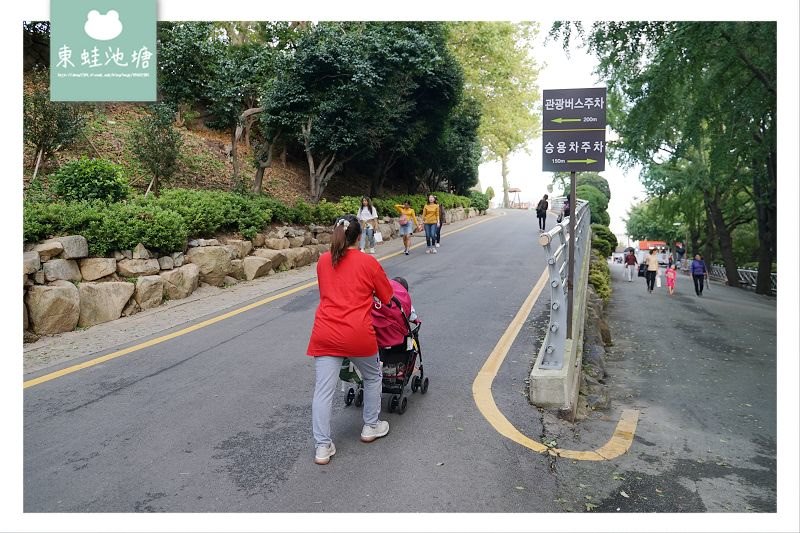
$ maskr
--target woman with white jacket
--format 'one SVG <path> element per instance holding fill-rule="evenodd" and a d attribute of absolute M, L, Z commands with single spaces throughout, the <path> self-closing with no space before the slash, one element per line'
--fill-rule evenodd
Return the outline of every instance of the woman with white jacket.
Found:
<path fill-rule="evenodd" d="M 378 220 L 378 215 L 376 209 L 372 204 L 370 198 L 366 197 L 362 197 L 361 204 L 357 217 L 362 229 L 360 239 L 360 251 L 375 254 L 375 242 L 374 233 L 377 227 Z M 369 246 L 365 250 L 365 244 Z"/>

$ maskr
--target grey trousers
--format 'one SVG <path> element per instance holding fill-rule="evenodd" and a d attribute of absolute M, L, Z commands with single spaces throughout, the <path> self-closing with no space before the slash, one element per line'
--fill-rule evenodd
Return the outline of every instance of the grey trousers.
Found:
<path fill-rule="evenodd" d="M 312 426 L 316 446 L 326 445 L 331 442 L 331 430 L 330 425 L 333 399 L 342 363 L 344 357 L 326 356 L 315 356 L 315 363 L 316 380 L 312 405 Z M 364 382 L 364 400 L 362 413 L 364 424 L 372 426 L 378 424 L 381 405 L 382 381 L 380 362 L 378 354 L 366 357 L 354 357 L 350 358 L 360 373 Z"/>

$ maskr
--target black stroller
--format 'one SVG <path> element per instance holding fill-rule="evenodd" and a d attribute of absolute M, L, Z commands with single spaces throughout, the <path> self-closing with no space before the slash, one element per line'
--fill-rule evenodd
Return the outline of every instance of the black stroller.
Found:
<path fill-rule="evenodd" d="M 409 384 L 413 394 L 419 390 L 424 395 L 427 391 L 430 381 L 424 374 L 422 355 L 418 334 L 421 324 L 411 322 L 397 299 L 392 298 L 400 310 L 407 326 L 408 333 L 403 343 L 395 346 L 379 349 L 379 355 L 382 365 L 382 394 L 392 394 L 387 406 L 389 412 L 405 413 L 407 405 L 407 398 L 405 394 Z M 345 399 L 345 404 L 349 405 L 355 401 L 356 406 L 361 406 L 363 402 L 363 382 L 355 369 L 346 359 L 340 372 L 340 380 L 354 385 L 348 389 Z"/>

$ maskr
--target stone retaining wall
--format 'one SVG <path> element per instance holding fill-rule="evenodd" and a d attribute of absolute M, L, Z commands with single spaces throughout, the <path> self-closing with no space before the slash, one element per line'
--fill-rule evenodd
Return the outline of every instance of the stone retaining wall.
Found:
<path fill-rule="evenodd" d="M 52 335 L 117 319 L 159 306 L 165 301 L 186 298 L 202 283 L 222 287 L 311 264 L 330 247 L 332 227 L 312 225 L 304 228 L 285 226 L 272 228 L 256 235 L 252 241 L 226 238 L 189 240 L 182 252 L 157 254 L 140 244 L 133 250 L 115 251 L 112 257 L 89 257 L 87 239 L 78 235 L 59 237 L 25 247 L 23 255 L 23 326 L 25 342 L 34 342 L 41 335 Z M 399 236 L 399 226 L 394 218 L 384 216 L 378 225 L 385 242 Z M 476 210 L 459 208 L 447 211 L 447 223 L 479 215 Z"/>

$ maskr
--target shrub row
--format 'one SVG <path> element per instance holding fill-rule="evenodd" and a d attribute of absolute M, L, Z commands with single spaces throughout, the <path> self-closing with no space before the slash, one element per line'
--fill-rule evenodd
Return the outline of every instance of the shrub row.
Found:
<path fill-rule="evenodd" d="M 77 201 L 26 201 L 24 205 L 23 229 L 25 242 L 37 242 L 55 235 L 80 234 L 88 238 L 91 255 L 107 255 L 116 250 L 132 249 L 140 242 L 147 247 L 164 253 L 181 250 L 187 239 L 211 237 L 218 232 L 237 232 L 250 240 L 270 222 L 331 225 L 341 214 L 357 212 L 360 198 L 346 197 L 336 204 L 323 200 L 315 206 L 300 200 L 290 207 L 273 198 L 262 195 L 245 195 L 220 191 L 180 189 L 167 189 L 158 197 L 136 197 L 124 202 L 110 203 L 96 198 Z M 394 203 L 403 203 L 406 198 L 397 197 L 388 199 L 375 199 L 380 216 L 395 215 Z M 440 192 L 440 201 L 448 208 L 470 204 L 470 199 Z M 411 198 L 421 206 L 426 197 L 418 195 Z"/>
<path fill-rule="evenodd" d="M 607 304 L 610 299 L 611 293 L 611 281 L 610 270 L 605 259 L 593 253 L 590 261 L 588 281 L 593 287 L 596 292 L 603 300 Z"/>

